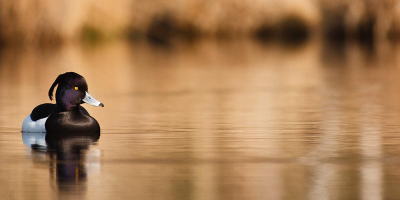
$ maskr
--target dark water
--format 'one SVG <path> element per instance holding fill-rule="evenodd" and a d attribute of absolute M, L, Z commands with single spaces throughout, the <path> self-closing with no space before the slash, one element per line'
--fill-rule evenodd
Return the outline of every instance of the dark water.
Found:
<path fill-rule="evenodd" d="M 369 50 L 354 44 L 335 47 L 312 41 L 302 46 L 292 48 L 274 44 L 264 45 L 250 41 L 200 41 L 193 44 L 176 44 L 170 47 L 160 47 L 143 44 L 108 43 L 93 47 L 67 45 L 57 49 L 6 49 L 0 52 L 0 199 L 208 199 L 247 199 L 395 199 L 400 197 L 400 79 L 399 51 L 395 45 L 380 44 Z M 105 104 L 104 108 L 85 106 L 101 125 L 102 132 L 99 140 L 79 137 L 61 141 L 65 148 L 76 149 L 76 153 L 45 152 L 25 144 L 20 131 L 23 120 L 37 104 L 48 102 L 47 91 L 57 75 L 66 71 L 75 71 L 86 77 L 91 95 Z M 24 136 L 25 141 L 40 142 L 40 135 Z"/>

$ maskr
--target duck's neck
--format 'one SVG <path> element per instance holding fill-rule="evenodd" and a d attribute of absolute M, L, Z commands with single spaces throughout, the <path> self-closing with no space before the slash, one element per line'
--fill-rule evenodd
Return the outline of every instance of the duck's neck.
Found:
<path fill-rule="evenodd" d="M 68 99 L 64 98 L 56 98 L 56 103 L 58 108 L 60 112 L 71 111 L 75 110 L 79 110 L 80 105 L 75 103 L 70 102 L 72 101 L 68 101 Z"/>
<path fill-rule="evenodd" d="M 58 103 L 57 101 L 57 105 L 58 107 L 60 112 L 73 111 L 79 111 L 80 107 L 79 109 L 80 105 L 79 104 L 77 105 L 68 104 Z"/>

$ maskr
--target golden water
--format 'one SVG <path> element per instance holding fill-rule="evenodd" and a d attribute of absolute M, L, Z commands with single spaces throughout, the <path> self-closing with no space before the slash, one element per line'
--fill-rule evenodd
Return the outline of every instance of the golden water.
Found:
<path fill-rule="evenodd" d="M 400 62 L 396 45 L 381 45 L 368 50 L 352 43 L 338 48 L 312 41 L 297 47 L 287 47 L 271 43 L 266 45 L 250 41 L 205 41 L 169 46 L 153 46 L 142 43 L 129 44 L 114 42 L 91 47 L 68 44 L 58 49 L 6 49 L 0 52 L 0 199 L 172 199 L 230 199 L 392 199 L 399 198 L 400 169 Z M 100 123 L 102 131 L 99 141 L 80 153 L 79 158 L 63 159 L 54 154 L 34 150 L 24 144 L 20 130 L 22 121 L 36 105 L 48 102 L 47 91 L 57 75 L 68 71 L 74 71 L 83 75 L 88 82 L 90 94 L 105 104 L 104 108 L 85 106 Z M 64 172 L 72 172 L 73 181 L 64 181 L 61 177 Z"/>

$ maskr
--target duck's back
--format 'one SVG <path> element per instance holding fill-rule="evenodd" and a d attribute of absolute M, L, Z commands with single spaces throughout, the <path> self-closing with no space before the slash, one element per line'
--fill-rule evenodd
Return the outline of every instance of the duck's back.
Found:
<path fill-rule="evenodd" d="M 58 108 L 56 104 L 45 103 L 37 106 L 32 110 L 31 114 L 24 119 L 22 126 L 22 132 L 30 132 L 41 133 L 46 132 L 45 125 L 47 118 L 52 114 L 57 112 Z"/>
<path fill-rule="evenodd" d="M 35 121 L 45 118 L 46 118 L 52 114 L 58 112 L 58 108 L 56 104 L 46 103 L 44 104 L 42 104 L 35 107 L 30 115 L 32 120 Z"/>

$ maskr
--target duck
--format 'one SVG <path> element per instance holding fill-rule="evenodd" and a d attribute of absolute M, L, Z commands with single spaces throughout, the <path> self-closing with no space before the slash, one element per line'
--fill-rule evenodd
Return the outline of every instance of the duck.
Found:
<path fill-rule="evenodd" d="M 68 72 L 59 75 L 51 86 L 48 92 L 49 99 L 52 101 L 54 88 L 58 85 L 55 96 L 56 104 L 48 103 L 40 104 L 33 109 L 30 115 L 25 118 L 22 125 L 22 133 L 50 133 L 55 134 L 100 133 L 100 126 L 96 119 L 91 116 L 85 108 L 80 105 L 86 103 L 95 106 L 104 107 L 104 104 L 92 97 L 88 91 L 88 85 L 84 77 L 74 72 Z"/>

